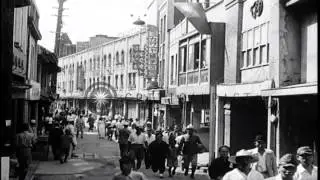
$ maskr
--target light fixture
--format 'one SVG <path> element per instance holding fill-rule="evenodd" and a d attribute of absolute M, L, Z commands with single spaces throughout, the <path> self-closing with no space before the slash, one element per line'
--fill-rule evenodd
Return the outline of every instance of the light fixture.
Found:
<path fill-rule="evenodd" d="M 140 26 L 145 25 L 145 21 L 141 20 L 139 16 L 137 20 L 133 22 L 133 24 L 138 25 Z"/>

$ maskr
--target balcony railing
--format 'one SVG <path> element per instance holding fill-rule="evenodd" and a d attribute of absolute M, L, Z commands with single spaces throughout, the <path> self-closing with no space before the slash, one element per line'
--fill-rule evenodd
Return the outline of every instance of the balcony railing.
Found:
<path fill-rule="evenodd" d="M 201 83 L 206 82 L 210 81 L 209 80 L 209 74 L 208 69 L 202 69 L 200 72 L 200 81 Z"/>
<path fill-rule="evenodd" d="M 192 72 L 188 72 L 187 75 L 188 82 L 186 83 L 191 84 L 195 84 L 199 82 L 199 72 L 198 71 L 194 71 Z"/>

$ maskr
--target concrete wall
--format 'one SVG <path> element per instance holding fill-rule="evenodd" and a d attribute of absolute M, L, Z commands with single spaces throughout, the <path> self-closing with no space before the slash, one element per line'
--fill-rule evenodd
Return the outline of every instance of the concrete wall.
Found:
<path fill-rule="evenodd" d="M 240 36 L 241 38 L 242 14 L 242 10 L 243 12 L 242 6 L 243 6 L 241 1 L 235 0 L 229 0 L 224 2 L 225 8 L 225 18 L 226 16 L 225 22 L 226 26 L 225 37 L 226 37 L 225 42 L 225 57 L 224 64 L 225 62 L 224 75 L 224 83 L 236 83 L 240 81 L 239 63 L 240 55 L 241 41 Z"/>
<path fill-rule="evenodd" d="M 312 82 L 317 82 L 318 68 L 318 54 L 317 56 L 318 48 L 318 31 L 317 14 L 315 13 L 311 13 L 306 15 L 306 16 L 302 18 L 301 27 L 301 83 Z"/>

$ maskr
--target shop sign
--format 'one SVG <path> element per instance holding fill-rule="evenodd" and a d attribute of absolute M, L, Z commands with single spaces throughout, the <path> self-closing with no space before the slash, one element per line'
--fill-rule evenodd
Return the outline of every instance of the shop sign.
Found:
<path fill-rule="evenodd" d="M 40 83 L 39 83 L 35 81 L 31 80 L 30 83 L 32 87 L 30 89 L 26 90 L 26 99 L 29 100 L 40 100 L 40 96 L 41 90 Z"/>

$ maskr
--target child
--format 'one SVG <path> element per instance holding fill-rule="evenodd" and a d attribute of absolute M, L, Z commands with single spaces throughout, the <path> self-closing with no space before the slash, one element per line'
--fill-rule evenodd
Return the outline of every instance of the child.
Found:
<path fill-rule="evenodd" d="M 67 162 L 67 159 L 69 155 L 70 149 L 70 145 L 71 145 L 73 141 L 72 142 L 73 135 L 72 137 L 71 131 L 70 129 L 66 129 L 65 132 L 65 134 L 61 136 L 61 146 L 60 163 L 63 164 L 65 162 Z"/>
<path fill-rule="evenodd" d="M 178 165 L 178 145 L 176 143 L 175 137 L 172 133 L 169 138 L 169 153 L 167 159 L 167 166 L 169 167 L 168 172 L 169 170 L 169 177 L 173 177 L 171 176 L 175 175 L 175 171 Z"/>

